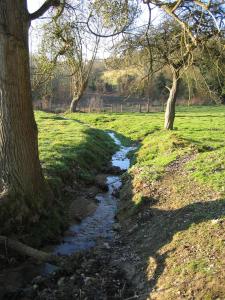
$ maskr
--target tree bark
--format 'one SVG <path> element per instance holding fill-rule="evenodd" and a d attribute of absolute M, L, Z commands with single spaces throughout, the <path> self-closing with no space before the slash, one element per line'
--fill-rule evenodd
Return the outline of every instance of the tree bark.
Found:
<path fill-rule="evenodd" d="M 165 115 L 165 119 L 164 128 L 168 130 L 173 130 L 175 115 L 175 110 L 177 95 L 180 78 L 179 80 L 179 72 L 173 69 L 172 70 L 172 75 L 173 73 L 172 82 L 172 86 L 170 89 L 169 97 L 167 101 Z"/>
<path fill-rule="evenodd" d="M 38 148 L 38 132 L 33 113 L 30 78 L 28 40 L 28 32 L 30 24 L 26 0 L 1 0 L 0 3 L 0 100 L 0 216 L 10 215 L 12 219 L 21 221 L 25 218 L 35 219 L 31 212 L 32 211 L 37 214 L 43 203 L 41 201 L 49 190 L 46 184 L 43 176 L 39 159 Z M 8 208 L 3 210 L 4 204 Z"/>

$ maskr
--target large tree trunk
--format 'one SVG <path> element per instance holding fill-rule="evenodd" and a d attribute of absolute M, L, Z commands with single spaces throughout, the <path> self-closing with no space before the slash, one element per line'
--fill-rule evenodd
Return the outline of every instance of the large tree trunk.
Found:
<path fill-rule="evenodd" d="M 42 201 L 48 189 L 43 176 L 39 160 L 38 149 L 37 128 L 34 117 L 32 103 L 29 64 L 28 35 L 29 23 L 26 0 L 0 0 L 0 218 L 11 218 L 13 222 L 18 221 L 22 222 L 24 218 L 32 220 L 38 219 L 38 210 L 41 210 Z"/>
<path fill-rule="evenodd" d="M 172 86 L 170 89 L 169 97 L 167 101 L 165 115 L 165 119 L 164 128 L 168 130 L 173 130 L 174 121 L 175 117 L 175 110 L 177 95 L 180 78 L 179 80 L 179 72 L 172 70 L 173 75 L 172 82 Z"/>

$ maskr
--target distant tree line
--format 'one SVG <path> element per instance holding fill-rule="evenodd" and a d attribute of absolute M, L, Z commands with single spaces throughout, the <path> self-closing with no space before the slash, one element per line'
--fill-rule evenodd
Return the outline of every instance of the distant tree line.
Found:
<path fill-rule="evenodd" d="M 148 100 L 161 103 L 166 102 L 169 92 L 166 86 L 171 86 L 170 70 L 166 67 L 153 74 L 150 83 L 145 75 L 144 67 L 137 72 L 133 72 L 132 66 L 128 67 L 125 58 L 120 60 L 120 64 L 113 55 L 104 61 L 99 59 L 94 61 L 87 85 L 84 92 L 95 92 L 101 94 L 112 93 L 125 98 L 130 97 L 140 97 Z M 185 101 L 192 104 L 205 103 L 220 103 L 225 104 L 225 69 L 223 61 L 225 61 L 225 55 L 221 48 L 222 46 L 213 42 L 204 53 L 196 50 L 196 62 L 182 75 L 177 95 L 178 99 Z M 66 104 L 69 106 L 73 98 L 73 92 L 74 84 L 73 79 L 70 75 L 70 69 L 67 64 L 67 62 L 61 61 L 53 68 L 50 60 L 46 62 L 47 59 L 37 54 L 32 58 L 31 73 L 31 77 L 33 97 L 34 101 L 44 100 L 46 96 L 51 98 L 53 103 L 58 104 Z M 118 65 L 116 67 L 115 59 Z M 132 56 L 135 57 L 135 52 Z"/>

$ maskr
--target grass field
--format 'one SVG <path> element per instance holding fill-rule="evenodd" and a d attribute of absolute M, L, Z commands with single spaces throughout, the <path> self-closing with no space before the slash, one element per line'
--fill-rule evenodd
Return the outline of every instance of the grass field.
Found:
<path fill-rule="evenodd" d="M 208 184 L 218 191 L 225 191 L 225 107 L 220 106 L 216 107 L 178 107 L 178 110 L 175 122 L 175 130 L 171 132 L 167 132 L 161 129 L 163 126 L 163 113 L 137 114 L 70 114 L 68 117 L 88 123 L 97 128 L 113 130 L 121 135 L 125 143 L 139 140 L 141 146 L 137 154 L 135 166 L 143 167 L 143 177 L 147 176 L 146 180 L 153 180 L 158 178 L 163 172 L 167 165 L 179 157 L 187 153 L 197 152 L 195 159 L 190 162 L 186 167 L 190 172 L 191 176 L 200 182 Z"/>
<path fill-rule="evenodd" d="M 152 288 L 151 296 L 142 299 L 155 299 L 159 300 L 170 299 L 202 299 L 206 300 L 225 299 L 225 261 L 224 256 L 225 247 L 225 107 L 178 107 L 174 131 L 163 131 L 163 113 L 137 114 L 69 114 L 68 117 L 87 123 L 97 128 L 114 130 L 126 145 L 138 141 L 139 147 L 133 158 L 133 164 L 128 174 L 124 176 L 124 186 L 121 192 L 121 205 L 119 216 L 126 234 L 126 242 L 141 258 L 136 264 L 138 276 L 136 282 L 148 282 L 147 286 Z M 144 290 L 144 284 L 140 289 Z"/>

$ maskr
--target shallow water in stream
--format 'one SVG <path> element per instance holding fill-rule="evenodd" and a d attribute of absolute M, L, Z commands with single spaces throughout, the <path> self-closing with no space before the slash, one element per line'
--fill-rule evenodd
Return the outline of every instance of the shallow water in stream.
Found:
<path fill-rule="evenodd" d="M 97 208 L 93 214 L 85 218 L 80 224 L 76 224 L 72 225 L 69 229 L 69 234 L 63 238 L 62 243 L 56 246 L 53 252 L 59 255 L 70 255 L 79 251 L 86 250 L 94 246 L 99 240 L 103 240 L 105 242 L 109 241 L 113 238 L 114 234 L 113 225 L 115 221 L 115 216 L 117 208 L 117 201 L 118 199 L 114 196 L 115 192 L 119 189 L 122 183 L 119 176 L 109 175 L 107 178 L 108 191 L 106 192 L 97 194 L 96 198 L 99 203 Z M 123 147 L 120 141 L 113 132 L 108 132 L 108 134 L 120 148 L 112 157 L 111 161 L 112 165 L 118 167 L 122 170 L 127 170 L 130 165 L 130 159 L 126 157 L 129 152 L 135 149 L 134 147 Z M 49 264 L 46 264 L 43 273 L 49 273 L 54 271 L 55 267 Z"/>

